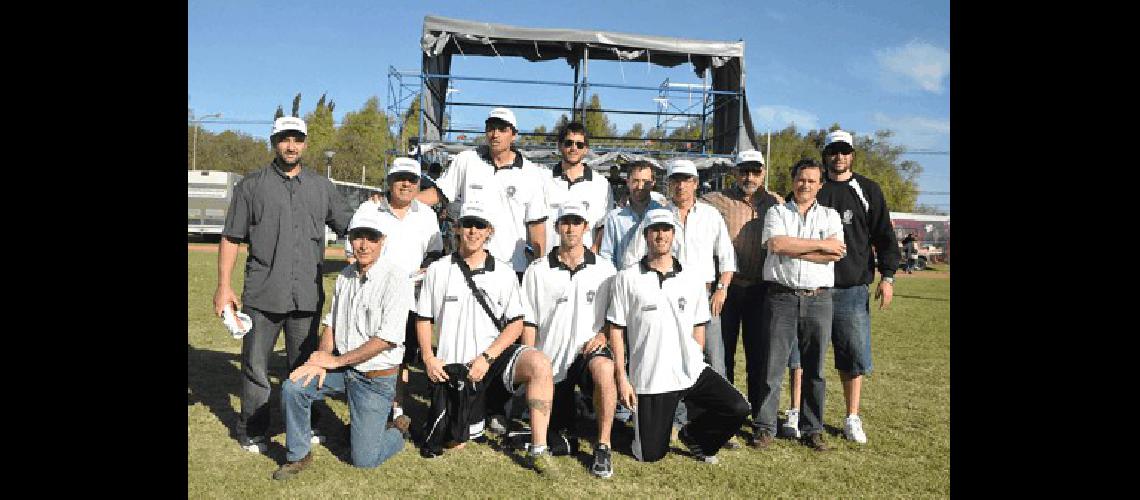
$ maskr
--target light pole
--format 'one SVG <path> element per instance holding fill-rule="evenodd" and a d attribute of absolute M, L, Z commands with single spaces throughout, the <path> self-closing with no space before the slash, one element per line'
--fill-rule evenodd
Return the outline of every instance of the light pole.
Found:
<path fill-rule="evenodd" d="M 331 150 L 327 150 L 323 153 L 326 157 L 326 167 L 327 175 L 326 175 L 328 179 L 332 180 L 331 173 L 331 169 L 333 157 L 336 153 L 335 151 Z"/>
<path fill-rule="evenodd" d="M 191 118 L 190 122 L 194 124 L 194 128 L 192 152 L 192 170 L 196 170 L 196 148 L 199 124 L 204 118 L 222 118 L 222 113 L 211 114 L 195 118 L 192 110 L 190 112 Z"/>

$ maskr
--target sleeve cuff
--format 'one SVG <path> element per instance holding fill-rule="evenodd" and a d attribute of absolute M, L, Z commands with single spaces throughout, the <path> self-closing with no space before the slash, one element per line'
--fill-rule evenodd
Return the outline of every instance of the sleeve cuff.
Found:
<path fill-rule="evenodd" d="M 430 322 L 434 324 L 434 318 L 429 316 L 424 316 L 417 313 L 415 313 L 415 314 L 417 321 L 420 320 L 425 320 Z"/>

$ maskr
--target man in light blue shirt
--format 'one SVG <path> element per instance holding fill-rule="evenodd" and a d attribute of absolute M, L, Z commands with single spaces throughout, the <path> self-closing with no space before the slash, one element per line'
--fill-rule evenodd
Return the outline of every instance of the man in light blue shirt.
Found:
<path fill-rule="evenodd" d="M 636 263 L 641 256 L 631 260 L 625 259 L 626 248 L 637 238 L 641 237 L 638 228 L 646 212 L 656 208 L 664 208 L 662 204 L 652 200 L 650 194 L 654 185 L 654 175 L 653 164 L 643 159 L 630 163 L 626 185 L 629 189 L 629 201 L 627 206 L 611 210 L 605 218 L 602 240 L 598 253 L 600 257 L 611 260 L 617 271 Z"/>

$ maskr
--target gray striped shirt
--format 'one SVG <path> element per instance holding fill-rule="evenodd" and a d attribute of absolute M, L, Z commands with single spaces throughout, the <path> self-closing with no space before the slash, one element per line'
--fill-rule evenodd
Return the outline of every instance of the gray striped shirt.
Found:
<path fill-rule="evenodd" d="M 395 348 L 384 350 L 376 356 L 355 366 L 357 370 L 365 371 L 391 368 L 399 365 L 403 358 L 407 316 L 413 304 L 413 282 L 403 270 L 384 257 L 380 257 L 362 277 L 356 265 L 348 266 L 338 275 L 330 313 L 336 348 L 339 353 L 343 354 L 357 348 L 374 337 L 396 344 Z"/>

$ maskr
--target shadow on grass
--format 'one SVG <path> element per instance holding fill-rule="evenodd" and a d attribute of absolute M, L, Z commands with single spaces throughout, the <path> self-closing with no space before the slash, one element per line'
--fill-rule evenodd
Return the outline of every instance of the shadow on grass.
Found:
<path fill-rule="evenodd" d="M 945 298 L 929 297 L 919 296 L 900 294 L 897 293 L 893 295 L 896 298 L 906 298 L 924 300 L 934 301 L 949 302 L 949 298 Z"/>

